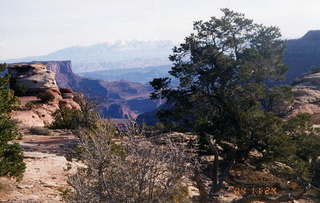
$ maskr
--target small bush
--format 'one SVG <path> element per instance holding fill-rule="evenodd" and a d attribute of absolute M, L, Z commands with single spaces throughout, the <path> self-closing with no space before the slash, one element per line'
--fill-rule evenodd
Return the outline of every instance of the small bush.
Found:
<path fill-rule="evenodd" d="M 32 102 L 29 102 L 25 104 L 25 108 L 28 110 L 30 110 L 34 108 L 35 106 L 36 105 Z"/>
<path fill-rule="evenodd" d="M 61 93 L 73 93 L 72 89 L 70 88 L 61 88 L 59 89 Z"/>
<path fill-rule="evenodd" d="M 312 74 L 317 73 L 319 73 L 320 71 L 320 67 L 311 67 L 310 71 Z"/>
<path fill-rule="evenodd" d="M 49 128 L 54 129 L 74 129 L 85 128 L 94 129 L 97 121 L 100 119 L 99 114 L 95 111 L 95 107 L 90 101 L 86 99 L 84 95 L 80 94 L 76 94 L 74 99 L 80 106 L 80 110 L 64 108 L 60 108 L 62 109 L 56 111 L 53 115 L 55 121 L 49 126 Z"/>
<path fill-rule="evenodd" d="M 49 135 L 51 134 L 48 128 L 38 127 L 33 127 L 29 129 L 29 130 L 31 134 L 40 135 Z"/>
<path fill-rule="evenodd" d="M 28 88 L 24 87 L 26 86 L 16 84 L 14 81 L 12 84 L 12 88 L 14 91 L 15 96 L 25 96 L 27 94 L 28 90 Z"/>
<path fill-rule="evenodd" d="M 81 127 L 82 122 L 83 118 L 83 114 L 80 110 L 74 109 L 62 108 L 58 110 L 53 114 L 54 120 L 54 122 L 48 127 L 51 129 L 76 129 L 80 127 Z"/>
<path fill-rule="evenodd" d="M 53 95 L 49 92 L 42 92 L 40 93 L 36 96 L 40 99 L 41 99 L 42 102 L 46 103 L 50 101 L 53 101 L 55 99 L 54 95 Z"/>

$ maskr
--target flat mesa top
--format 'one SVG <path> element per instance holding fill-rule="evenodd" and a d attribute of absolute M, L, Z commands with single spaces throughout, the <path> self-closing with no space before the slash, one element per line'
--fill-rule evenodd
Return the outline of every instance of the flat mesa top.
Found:
<path fill-rule="evenodd" d="M 308 32 L 303 36 L 303 39 L 312 40 L 320 40 L 320 30 L 312 30 Z"/>
<path fill-rule="evenodd" d="M 46 65 L 42 64 L 11 64 L 7 66 L 9 67 L 8 68 L 12 69 L 19 68 L 28 68 L 26 67 L 31 68 L 29 67 L 38 68 L 46 68 Z"/>

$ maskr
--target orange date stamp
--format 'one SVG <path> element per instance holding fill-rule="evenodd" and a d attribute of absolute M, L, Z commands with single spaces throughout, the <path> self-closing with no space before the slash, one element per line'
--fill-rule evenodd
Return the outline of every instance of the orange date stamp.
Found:
<path fill-rule="evenodd" d="M 278 194 L 277 187 L 232 187 L 232 190 L 235 194 L 240 195 L 246 195 L 250 194 L 261 195 L 274 195 Z"/>

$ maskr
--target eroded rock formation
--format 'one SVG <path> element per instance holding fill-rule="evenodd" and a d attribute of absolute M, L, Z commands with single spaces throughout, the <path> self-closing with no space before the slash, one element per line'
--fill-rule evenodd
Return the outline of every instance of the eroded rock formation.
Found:
<path fill-rule="evenodd" d="M 307 113 L 315 115 L 320 114 L 320 72 L 316 72 L 316 73 L 307 74 L 298 79 L 297 78 L 293 84 L 294 102 L 291 110 L 290 115 L 295 115 L 299 113 Z"/>
<path fill-rule="evenodd" d="M 11 64 L 8 68 L 8 73 L 11 74 L 10 85 L 20 100 L 20 108 L 12 113 L 12 117 L 15 119 L 24 127 L 45 126 L 53 122 L 52 113 L 61 108 L 80 109 L 79 105 L 73 100 L 73 90 L 64 88 L 59 90 L 56 80 L 56 73 L 48 68 L 47 65 L 39 63 L 30 63 L 28 64 Z"/>
<path fill-rule="evenodd" d="M 47 70 L 46 66 L 43 64 L 13 64 L 8 67 L 8 73 L 11 74 L 12 78 L 11 79 L 10 84 L 13 89 L 18 90 L 18 88 L 23 89 L 24 89 L 28 92 L 25 93 L 31 94 L 47 90 L 48 89 L 58 89 L 55 78 L 55 74 L 53 71 Z"/>

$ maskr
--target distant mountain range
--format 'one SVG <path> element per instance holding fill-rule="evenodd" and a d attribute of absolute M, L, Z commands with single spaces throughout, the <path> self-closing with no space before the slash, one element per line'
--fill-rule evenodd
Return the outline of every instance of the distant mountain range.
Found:
<path fill-rule="evenodd" d="M 284 63 L 288 65 L 290 69 L 287 73 L 285 83 L 290 84 L 298 77 L 310 71 L 314 67 L 320 67 L 320 30 L 315 30 L 307 32 L 302 38 L 287 41 L 287 46 L 284 53 Z"/>
<path fill-rule="evenodd" d="M 170 64 L 168 57 L 174 45 L 174 43 L 170 41 L 139 41 L 119 42 L 121 41 L 113 43 L 104 43 L 87 46 L 76 46 L 62 49 L 44 56 L 27 57 L 16 59 L 6 60 L 7 63 L 11 63 L 25 61 L 23 62 L 38 61 L 58 61 L 71 60 L 73 65 L 73 71 L 77 73 L 82 72 L 89 72 L 103 70 L 117 69 L 140 68 L 155 66 L 161 66 Z"/>
<path fill-rule="evenodd" d="M 5 61 L 8 62 L 49 61 L 43 63 L 48 63 L 57 64 L 52 66 L 57 68 L 57 79 L 60 86 L 66 86 L 85 93 L 88 97 L 97 99 L 99 109 L 105 117 L 122 118 L 130 117 L 134 118 L 143 113 L 153 111 L 158 107 L 158 103 L 149 99 L 149 94 L 152 90 L 150 86 L 139 83 L 147 83 L 156 77 L 166 77 L 171 66 L 168 57 L 174 44 L 169 41 L 158 41 L 152 42 L 132 41 L 127 43 L 99 44 L 83 47 L 72 47 L 60 50 L 45 56 L 31 57 Z M 320 67 L 320 29 L 314 31 L 310 31 L 300 39 L 288 40 L 284 55 L 284 61 L 290 68 L 286 75 L 286 79 L 281 83 L 290 84 L 298 77 L 309 72 L 314 67 Z M 65 59 L 72 60 L 73 68 L 77 73 L 81 72 L 82 77 L 73 73 L 71 69 L 71 61 L 60 61 Z M 145 120 L 142 115 L 140 120 Z M 60 60 L 53 62 L 49 62 L 52 60 Z M 151 117 L 149 112 L 148 117 Z"/>
<path fill-rule="evenodd" d="M 176 45 L 170 41 L 139 41 L 119 42 L 113 43 L 104 43 L 87 46 L 78 46 L 62 49 L 44 56 L 27 57 L 18 59 L 6 60 L 7 63 L 17 62 L 40 61 L 49 61 L 56 60 L 58 61 L 71 60 L 73 65 L 73 71 L 87 77 L 110 81 L 125 80 L 144 83 L 149 82 L 152 78 L 166 76 L 171 64 L 167 57 L 172 53 L 172 48 Z M 285 84 L 289 84 L 298 76 L 309 71 L 311 67 L 320 66 L 320 30 L 314 30 L 309 32 L 301 38 L 287 41 L 287 47 L 284 53 L 284 61 L 290 68 L 286 76 Z"/>
<path fill-rule="evenodd" d="M 168 70 L 172 69 L 170 65 L 164 65 L 162 66 L 154 66 L 141 68 L 119 69 L 106 70 L 90 72 L 82 73 L 79 74 L 81 75 L 90 78 L 98 79 L 107 81 L 111 81 L 126 80 L 132 82 L 137 82 L 145 84 L 146 84 L 154 79 L 152 78 L 165 77 L 169 76 Z"/>
<path fill-rule="evenodd" d="M 289 69 L 286 75 L 286 79 L 279 83 L 290 84 L 298 77 L 304 74 L 309 72 L 313 67 L 320 67 L 320 30 L 313 30 L 315 31 L 310 31 L 301 38 L 287 41 L 283 59 L 284 63 L 288 65 Z M 106 70 L 98 71 L 94 71 L 85 73 L 81 73 L 86 77 L 110 81 L 123 80 L 129 80 L 127 81 L 146 83 L 150 81 L 156 77 L 165 77 L 169 76 L 168 72 L 171 68 L 170 65 L 158 66 L 154 65 L 150 67 L 127 69 Z M 170 51 L 166 54 L 169 55 Z"/>

